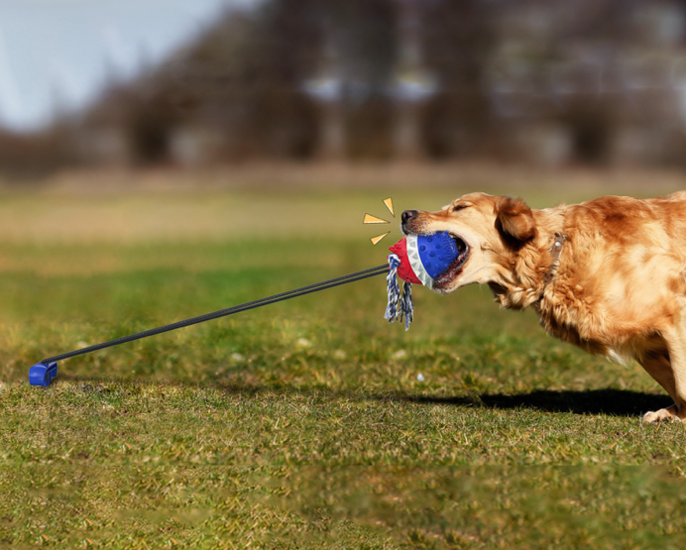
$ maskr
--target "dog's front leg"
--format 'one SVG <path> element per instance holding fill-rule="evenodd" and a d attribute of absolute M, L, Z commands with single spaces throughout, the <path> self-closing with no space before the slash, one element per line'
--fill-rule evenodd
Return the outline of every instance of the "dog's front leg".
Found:
<path fill-rule="evenodd" d="M 646 413 L 643 418 L 645 422 L 651 423 L 666 420 L 686 420 L 686 328 L 681 324 L 662 333 L 667 349 L 666 353 L 649 354 L 640 360 L 641 364 L 668 393 L 675 403 L 671 406 L 654 412 L 653 411 Z"/>

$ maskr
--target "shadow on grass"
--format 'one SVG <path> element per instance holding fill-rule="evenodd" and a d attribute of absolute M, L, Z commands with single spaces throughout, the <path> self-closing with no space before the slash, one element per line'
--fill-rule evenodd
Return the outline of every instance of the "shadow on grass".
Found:
<path fill-rule="evenodd" d="M 410 394 L 402 392 L 371 393 L 362 388 L 335 390 L 324 386 L 314 387 L 300 387 L 287 384 L 266 385 L 241 382 L 225 383 L 209 382 L 194 384 L 170 381 L 161 382 L 142 379 L 108 378 L 62 375 L 62 381 L 81 382 L 83 390 L 108 391 L 111 384 L 117 385 L 122 384 L 130 389 L 140 386 L 159 385 L 206 388 L 213 388 L 229 394 L 242 394 L 248 397 L 269 393 L 278 396 L 296 395 L 313 396 L 328 400 L 333 399 L 387 401 L 407 403 L 446 405 L 504 410 L 524 409 L 555 413 L 565 413 L 632 417 L 672 405 L 672 400 L 666 395 L 642 393 L 630 390 L 602 389 L 577 391 L 565 390 L 541 390 L 517 394 L 476 394 L 457 396 L 444 396 L 420 394 Z"/>
<path fill-rule="evenodd" d="M 673 401 L 667 396 L 648 394 L 628 390 L 606 389 L 579 391 L 563 391 L 541 390 L 514 395 L 496 394 L 486 394 L 457 397 L 445 397 L 418 395 L 388 396 L 377 397 L 381 399 L 400 400 L 409 402 L 463 406 L 473 406 L 504 410 L 519 409 L 530 409 L 548 412 L 570 412 L 576 414 L 631 416 L 640 415 L 650 410 L 656 410 L 671 405 Z"/>

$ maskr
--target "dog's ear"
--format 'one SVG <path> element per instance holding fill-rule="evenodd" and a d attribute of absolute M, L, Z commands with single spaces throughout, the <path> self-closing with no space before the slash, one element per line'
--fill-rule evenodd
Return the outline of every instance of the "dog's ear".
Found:
<path fill-rule="evenodd" d="M 503 197 L 496 205 L 496 227 L 511 244 L 520 245 L 532 239 L 536 234 L 536 227 L 534 218 L 531 209 L 525 202 L 520 199 L 514 199 L 507 197 Z"/>

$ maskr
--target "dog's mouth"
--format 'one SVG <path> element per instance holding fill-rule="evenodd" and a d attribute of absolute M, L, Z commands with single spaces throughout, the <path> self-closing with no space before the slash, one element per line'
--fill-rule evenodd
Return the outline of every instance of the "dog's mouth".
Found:
<path fill-rule="evenodd" d="M 468 244 L 459 237 L 451 233 L 450 235 L 452 238 L 458 251 L 458 255 L 446 270 L 434 279 L 433 288 L 437 290 L 440 290 L 444 288 L 457 278 L 461 273 L 465 264 L 470 256 L 470 248 Z"/>

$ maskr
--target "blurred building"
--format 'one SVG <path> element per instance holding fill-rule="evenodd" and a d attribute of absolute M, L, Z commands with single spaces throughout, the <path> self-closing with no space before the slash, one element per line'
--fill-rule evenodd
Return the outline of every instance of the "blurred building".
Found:
<path fill-rule="evenodd" d="M 98 102 L 69 124 L 63 142 L 70 144 L 72 154 L 65 157 L 89 164 L 167 164 L 197 166 L 255 158 L 308 159 L 406 159 L 497 158 L 545 165 L 622 163 L 686 165 L 686 0 L 421 0 L 271 0 L 253 12 L 232 13 L 207 28 L 200 39 L 134 82 L 110 86 Z"/>

